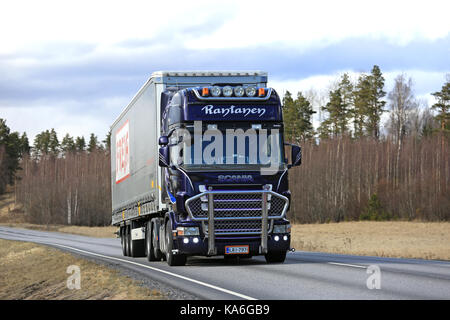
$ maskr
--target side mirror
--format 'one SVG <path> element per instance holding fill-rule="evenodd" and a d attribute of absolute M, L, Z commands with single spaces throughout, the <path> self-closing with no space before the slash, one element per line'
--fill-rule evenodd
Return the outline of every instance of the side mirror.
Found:
<path fill-rule="evenodd" d="M 291 147 L 291 161 L 292 163 L 288 165 L 288 168 L 301 165 L 302 155 L 301 147 L 296 145 L 287 143 L 287 145 L 290 145 Z"/>
<path fill-rule="evenodd" d="M 168 145 L 168 136 L 161 136 L 159 139 L 159 144 L 160 146 L 164 146 Z"/>
<path fill-rule="evenodd" d="M 169 147 L 167 144 L 159 148 L 159 166 L 162 167 L 169 167 L 170 160 L 169 153 Z M 163 138 L 162 136 L 160 139 L 160 141 L 162 137 Z M 167 138 L 166 136 L 165 138 Z"/>

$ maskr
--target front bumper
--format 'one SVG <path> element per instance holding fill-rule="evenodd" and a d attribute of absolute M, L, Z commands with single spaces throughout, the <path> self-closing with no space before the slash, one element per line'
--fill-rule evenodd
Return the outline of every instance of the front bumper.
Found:
<path fill-rule="evenodd" d="M 174 240 L 174 253 L 178 254 L 182 254 L 190 256 L 196 255 L 203 256 L 210 256 L 208 249 L 208 238 L 199 236 L 177 236 Z M 215 240 L 216 255 L 225 255 L 225 247 L 230 246 L 249 245 L 249 255 L 254 256 L 264 254 L 261 250 L 261 236 L 257 237 L 216 237 Z M 291 237 L 289 232 L 284 234 L 272 234 L 267 236 L 267 249 L 269 252 L 286 251 L 290 249 L 290 245 Z M 195 238 L 199 239 L 197 243 L 193 242 Z M 275 240 L 277 236 L 279 240 Z"/>
<path fill-rule="evenodd" d="M 225 246 L 234 245 L 239 237 L 247 236 L 248 243 L 251 255 L 265 254 L 271 251 L 278 250 L 280 246 L 289 250 L 290 238 L 283 240 L 286 245 L 282 245 L 270 237 L 274 220 L 284 219 L 290 202 L 288 198 L 272 191 L 270 185 L 265 185 L 262 190 L 214 190 L 210 186 L 207 191 L 190 198 L 186 201 L 186 208 L 191 221 L 204 223 L 203 229 L 208 238 L 201 238 L 202 241 L 192 244 L 202 247 L 201 252 L 203 253 L 203 247 L 207 246 L 206 256 L 223 255 Z M 181 246 L 190 244 L 182 241 Z"/>

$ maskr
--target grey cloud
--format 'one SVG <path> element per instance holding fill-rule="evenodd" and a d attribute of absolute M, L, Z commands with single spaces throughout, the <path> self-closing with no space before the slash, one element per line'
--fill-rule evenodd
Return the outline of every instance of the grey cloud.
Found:
<path fill-rule="evenodd" d="M 63 100 L 63 99 L 83 101 L 119 96 L 127 96 L 131 98 L 153 71 L 166 69 L 181 70 L 229 69 L 233 70 L 246 69 L 267 70 L 272 79 L 280 80 L 299 79 L 319 74 L 330 74 L 340 70 L 369 71 L 374 64 L 379 65 L 383 71 L 417 69 L 427 71 L 435 71 L 444 72 L 450 69 L 449 59 L 450 35 L 446 38 L 434 41 L 418 40 L 404 46 L 398 46 L 381 39 L 349 39 L 323 47 L 300 52 L 293 46 L 276 46 L 270 45 L 235 49 L 215 50 L 190 50 L 175 41 L 166 46 L 158 41 L 121 43 L 123 47 L 129 46 L 129 50 L 99 54 L 94 52 L 94 47 L 88 45 L 70 49 L 80 55 L 80 59 L 72 59 L 67 62 L 37 64 L 25 67 L 11 67 L 8 63 L 12 57 L 5 59 L 0 58 L 0 72 L 13 72 L 24 77 L 0 77 L 0 101 L 30 101 L 38 99 Z M 141 50 L 133 50 L 133 45 L 142 46 Z M 54 44 L 51 51 L 59 51 L 58 47 Z"/>

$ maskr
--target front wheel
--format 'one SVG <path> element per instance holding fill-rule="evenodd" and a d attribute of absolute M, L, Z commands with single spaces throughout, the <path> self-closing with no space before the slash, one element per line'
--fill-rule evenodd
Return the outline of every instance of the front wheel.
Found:
<path fill-rule="evenodd" d="M 275 252 L 267 252 L 269 253 L 265 254 L 265 258 L 267 263 L 283 263 L 285 260 L 287 251 L 277 251 Z"/>
<path fill-rule="evenodd" d="M 172 229 L 171 222 L 169 219 L 166 224 L 165 234 L 166 250 L 166 259 L 169 266 L 182 266 L 186 264 L 187 257 L 185 255 L 177 254 L 173 254 L 172 250 L 173 248 L 173 242 Z"/>

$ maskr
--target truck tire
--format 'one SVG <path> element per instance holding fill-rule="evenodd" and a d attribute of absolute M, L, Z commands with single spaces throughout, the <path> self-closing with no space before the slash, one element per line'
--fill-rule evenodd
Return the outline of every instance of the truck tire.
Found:
<path fill-rule="evenodd" d="M 283 263 L 285 260 L 287 251 L 276 251 L 274 252 L 267 252 L 269 253 L 265 254 L 265 258 L 267 263 Z"/>
<path fill-rule="evenodd" d="M 120 227 L 120 236 L 121 240 L 122 252 L 124 256 L 127 256 L 126 243 L 125 227 Z"/>
<path fill-rule="evenodd" d="M 187 257 L 185 255 L 177 254 L 173 254 L 172 252 L 173 246 L 173 242 L 172 229 L 171 222 L 169 219 L 166 224 L 165 234 L 166 250 L 167 250 L 166 255 L 166 259 L 169 266 L 182 266 L 186 264 Z"/>
<path fill-rule="evenodd" d="M 148 221 L 146 225 L 146 245 L 145 254 L 147 258 L 148 261 L 157 261 L 155 254 L 154 246 L 153 245 L 154 241 L 153 241 L 155 229 L 152 221 Z"/>
<path fill-rule="evenodd" d="M 130 246 L 129 247 L 129 255 L 132 257 L 144 257 L 145 255 L 145 239 L 143 240 L 132 240 L 132 235 L 133 221 L 132 223 L 129 227 L 129 242 Z"/>
<path fill-rule="evenodd" d="M 130 256 L 130 237 L 129 226 L 125 225 L 127 226 L 124 226 L 124 238 L 125 252 L 125 256 Z"/>
<path fill-rule="evenodd" d="M 157 217 L 156 219 L 152 219 L 152 231 L 153 229 L 152 236 L 152 244 L 156 261 L 161 261 L 162 257 L 162 252 L 161 252 L 159 243 L 160 235 L 159 231 L 160 229 L 160 221 Z"/>

